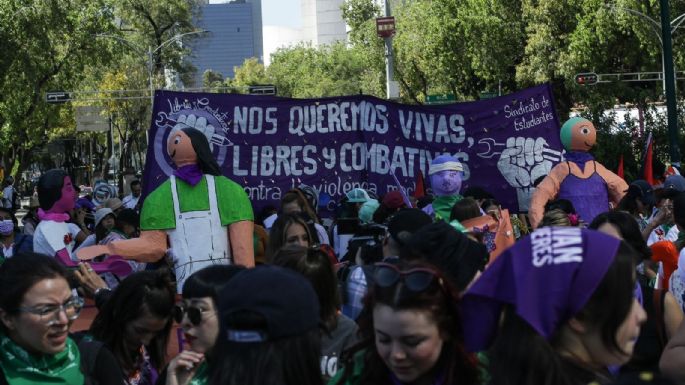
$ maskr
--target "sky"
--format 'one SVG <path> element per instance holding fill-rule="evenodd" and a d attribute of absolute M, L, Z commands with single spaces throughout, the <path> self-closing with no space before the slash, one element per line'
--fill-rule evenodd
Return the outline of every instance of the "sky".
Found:
<path fill-rule="evenodd" d="M 263 25 L 278 26 L 296 28 L 301 27 L 300 2 L 299 0 L 262 0 L 262 19 Z"/>
<path fill-rule="evenodd" d="M 262 0 L 262 22 L 264 26 L 275 26 L 295 28 L 301 27 L 300 4 L 300 0 Z M 210 0 L 210 3 L 225 3 L 227 0 Z"/>

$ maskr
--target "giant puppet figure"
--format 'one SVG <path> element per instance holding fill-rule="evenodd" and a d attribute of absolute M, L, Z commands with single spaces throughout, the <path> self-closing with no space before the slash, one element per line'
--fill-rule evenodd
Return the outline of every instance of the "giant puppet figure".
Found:
<path fill-rule="evenodd" d="M 454 157 L 447 155 L 442 155 L 437 157 L 432 161 L 428 172 L 432 189 L 435 196 L 434 201 L 422 210 L 430 215 L 435 221 L 440 220 L 449 221 L 452 208 L 462 197 L 460 194 L 462 183 L 463 165 Z"/>
<path fill-rule="evenodd" d="M 253 214 L 250 201 L 241 186 L 221 175 L 220 168 L 213 156 L 206 136 L 195 128 L 186 127 L 172 130 L 167 141 L 167 151 L 177 168 L 172 176 L 152 192 L 144 201 L 141 212 L 141 238 L 115 241 L 107 245 L 84 248 L 76 253 L 82 261 L 104 253 L 117 255 L 143 262 L 154 262 L 160 260 L 168 250 L 175 268 L 178 293 L 182 291 L 183 283 L 192 273 L 208 265 L 233 263 L 254 267 L 253 232 Z"/>
<path fill-rule="evenodd" d="M 599 214 L 610 209 L 610 202 L 616 206 L 629 187 L 624 180 L 594 160 L 593 156 L 587 152 L 593 147 L 596 141 L 596 130 L 592 122 L 584 118 L 574 117 L 565 122 L 562 127 L 560 133 L 562 144 L 566 150 L 565 161 L 557 164 L 537 187 L 531 197 L 529 214 L 532 226 L 537 227 L 544 213 L 544 207 L 547 202 L 559 198 L 567 199 L 572 202 L 581 220 L 589 223 Z"/>
<path fill-rule="evenodd" d="M 39 206 L 38 214 L 40 221 L 35 230 L 33 238 L 33 248 L 34 252 L 56 257 L 63 264 L 70 267 L 78 267 L 78 261 L 72 253 L 77 237 L 85 237 L 78 225 L 67 222 L 70 218 L 68 213 L 74 209 L 77 196 L 71 180 L 65 171 L 60 169 L 52 169 L 42 174 L 37 184 Z M 132 272 L 130 265 L 116 256 L 99 263 L 92 263 L 91 267 L 98 273 L 113 273 L 120 277 L 124 277 Z"/>

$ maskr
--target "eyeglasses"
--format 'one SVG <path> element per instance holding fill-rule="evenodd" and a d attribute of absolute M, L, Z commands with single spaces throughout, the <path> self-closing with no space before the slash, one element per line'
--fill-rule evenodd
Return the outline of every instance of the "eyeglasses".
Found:
<path fill-rule="evenodd" d="M 57 305 L 32 306 L 30 307 L 18 307 L 20 311 L 29 313 L 40 316 L 42 322 L 43 321 L 48 320 L 48 327 L 58 322 L 59 315 L 63 310 L 69 321 L 73 321 L 78 318 L 80 312 L 84 305 L 84 300 L 79 297 L 72 297 L 63 304 Z"/>
<path fill-rule="evenodd" d="M 442 279 L 437 275 L 435 271 L 429 268 L 420 267 L 410 268 L 406 270 L 402 270 L 393 264 L 380 262 L 374 265 L 375 269 L 373 275 L 375 285 L 384 288 L 390 287 L 396 284 L 397 282 L 402 281 L 407 289 L 414 292 L 420 292 L 426 290 L 432 283 L 436 282 L 442 288 L 443 284 Z"/>
<path fill-rule="evenodd" d="M 196 326 L 200 325 L 203 320 L 202 312 L 203 314 L 207 310 L 202 310 L 196 307 L 191 306 L 185 307 L 181 305 L 175 305 L 172 311 L 172 315 L 174 320 L 179 324 L 181 324 L 185 315 L 187 314 L 188 318 L 192 325 Z"/>

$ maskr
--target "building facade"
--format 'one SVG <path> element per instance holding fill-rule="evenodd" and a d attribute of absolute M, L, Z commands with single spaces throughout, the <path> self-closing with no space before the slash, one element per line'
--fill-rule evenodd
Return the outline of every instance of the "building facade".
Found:
<path fill-rule="evenodd" d="M 205 71 L 210 70 L 221 73 L 225 78 L 234 76 L 234 67 L 242 65 L 245 59 L 255 57 L 263 62 L 263 42 L 261 0 L 237 0 L 220 4 L 202 4 L 195 23 L 196 27 L 210 32 L 194 40 L 191 45 L 191 54 L 189 59 L 197 71 L 192 84 L 185 84 L 185 88 L 202 87 L 202 78 Z"/>
<path fill-rule="evenodd" d="M 337 41 L 347 41 L 347 30 L 346 25 L 342 17 L 342 12 L 341 7 L 344 1 L 342 0 L 301 0 L 302 24 L 302 40 L 306 42 L 310 42 L 315 46 L 333 43 Z"/>

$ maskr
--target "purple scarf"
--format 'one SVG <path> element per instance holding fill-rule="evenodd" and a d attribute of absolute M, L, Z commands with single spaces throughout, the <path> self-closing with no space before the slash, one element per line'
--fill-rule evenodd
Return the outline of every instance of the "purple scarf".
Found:
<path fill-rule="evenodd" d="M 596 231 L 572 227 L 545 227 L 537 230 L 508 249 L 493 262 L 465 294 L 461 302 L 466 348 L 475 352 L 484 350 L 490 346 L 497 330 L 503 305 L 512 305 L 518 315 L 543 337 L 550 338 L 562 324 L 575 315 L 582 309 L 598 286 L 613 261 L 621 240 Z"/>
<path fill-rule="evenodd" d="M 594 157 L 590 153 L 584 152 L 575 151 L 571 151 L 564 154 L 565 161 L 566 160 L 574 163 L 580 168 L 581 172 L 584 172 L 584 167 L 586 162 L 594 160 Z"/>
<path fill-rule="evenodd" d="M 203 174 L 202 170 L 198 164 L 191 164 L 180 167 L 175 170 L 174 175 L 192 186 L 194 186 L 198 184 L 202 178 Z"/>

